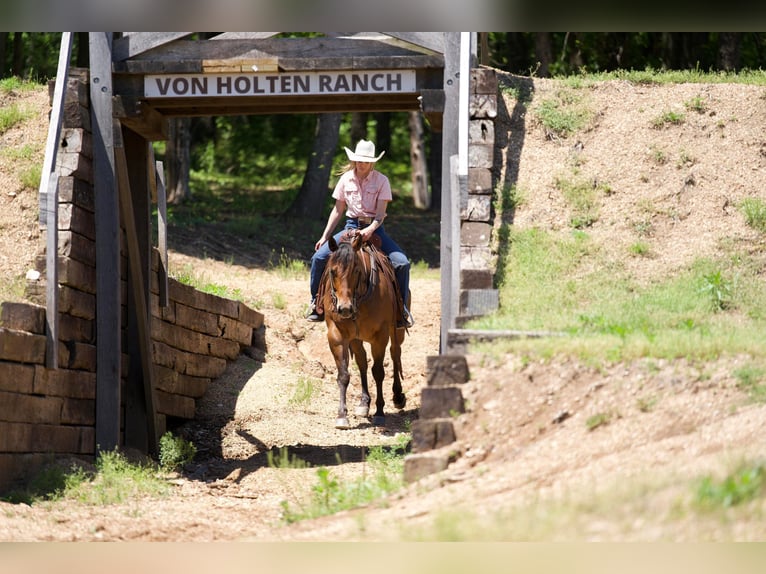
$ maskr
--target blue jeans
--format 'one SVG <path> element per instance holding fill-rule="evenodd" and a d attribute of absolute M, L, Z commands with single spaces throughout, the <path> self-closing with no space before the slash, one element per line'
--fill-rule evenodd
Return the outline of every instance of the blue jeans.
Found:
<path fill-rule="evenodd" d="M 381 250 L 388 256 L 392 263 L 398 285 L 406 307 L 408 307 L 410 262 L 407 256 L 396 243 L 386 233 L 382 224 L 374 232 L 381 240 Z M 310 288 L 312 303 L 315 299 L 319 289 L 321 278 L 331 253 L 327 241 L 311 256 L 310 279 Z M 333 236 L 337 243 L 346 230 L 359 228 L 358 221 L 354 219 L 347 219 L 344 229 Z"/>

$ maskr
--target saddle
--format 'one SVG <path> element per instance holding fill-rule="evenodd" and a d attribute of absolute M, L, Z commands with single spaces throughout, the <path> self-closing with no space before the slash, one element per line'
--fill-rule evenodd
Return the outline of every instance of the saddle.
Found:
<path fill-rule="evenodd" d="M 377 235 L 373 234 L 370 241 L 366 242 L 362 248 L 370 255 L 371 263 L 371 267 L 378 270 L 380 274 L 394 286 L 396 301 L 396 317 L 402 317 L 404 313 L 404 306 L 403 297 L 397 281 L 392 263 L 386 254 L 380 250 L 383 241 Z M 323 302 L 326 282 L 324 277 L 328 270 L 324 269 L 316 299 L 315 310 L 320 314 L 324 313 Z M 349 242 L 355 237 L 355 230 L 346 230 L 340 238 L 340 242 Z M 373 272 L 372 282 L 377 280 Z"/>

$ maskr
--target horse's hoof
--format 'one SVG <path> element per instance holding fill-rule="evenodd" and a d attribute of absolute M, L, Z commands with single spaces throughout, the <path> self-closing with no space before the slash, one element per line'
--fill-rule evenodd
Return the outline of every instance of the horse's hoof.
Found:
<path fill-rule="evenodd" d="M 376 415 L 374 416 L 373 417 L 373 425 L 376 426 L 385 426 L 385 417 L 380 415 Z"/>
<path fill-rule="evenodd" d="M 400 397 L 395 397 L 394 400 L 394 406 L 398 409 L 403 409 L 406 405 L 406 397 L 403 393 Z"/>
<path fill-rule="evenodd" d="M 340 429 L 345 430 L 350 428 L 350 425 L 348 419 L 344 417 L 341 417 L 336 419 L 335 426 L 336 429 Z"/>
<path fill-rule="evenodd" d="M 356 407 L 355 411 L 355 415 L 361 417 L 367 417 L 369 414 L 369 406 L 361 406 L 361 405 Z"/>

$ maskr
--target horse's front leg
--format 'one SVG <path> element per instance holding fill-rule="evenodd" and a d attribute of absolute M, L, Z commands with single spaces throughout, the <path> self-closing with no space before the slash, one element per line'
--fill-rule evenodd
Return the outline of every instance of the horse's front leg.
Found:
<path fill-rule="evenodd" d="M 337 371 L 337 382 L 339 390 L 339 400 L 338 415 L 335 424 L 335 428 L 340 429 L 346 429 L 350 428 L 347 412 L 346 397 L 350 376 L 348 367 L 349 363 L 349 350 L 347 345 L 342 342 L 333 343 L 329 336 L 330 348 L 336 363 Z"/>
<path fill-rule="evenodd" d="M 350 348 L 356 362 L 360 374 L 361 388 L 361 395 L 359 403 L 355 410 L 356 415 L 362 417 L 368 417 L 371 399 L 368 387 L 368 377 L 367 373 L 368 365 L 367 355 L 361 340 L 356 339 L 350 342 Z"/>
<path fill-rule="evenodd" d="M 398 409 L 403 409 L 406 405 L 406 395 L 403 393 L 401 379 L 402 375 L 401 348 L 404 338 L 405 331 L 402 329 L 396 329 L 391 335 L 390 355 L 392 360 L 393 376 L 393 384 L 392 389 L 394 406 Z M 397 337 L 395 341 L 393 337 Z"/>
<path fill-rule="evenodd" d="M 378 426 L 385 426 L 384 406 L 385 402 L 383 394 L 384 368 L 384 360 L 387 340 L 382 345 L 378 342 L 372 344 L 371 348 L 373 359 L 372 373 L 376 386 L 376 409 L 373 418 L 373 425 Z"/>

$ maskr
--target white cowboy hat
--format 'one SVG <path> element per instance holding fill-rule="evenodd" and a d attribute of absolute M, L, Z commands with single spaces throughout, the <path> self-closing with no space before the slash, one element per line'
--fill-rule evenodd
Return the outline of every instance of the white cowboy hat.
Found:
<path fill-rule="evenodd" d="M 375 144 L 371 141 L 365 140 L 361 140 L 357 143 L 354 153 L 348 147 L 344 147 L 349 160 L 357 162 L 366 162 L 373 163 L 378 161 L 385 153 L 383 150 L 379 156 L 375 157 Z"/>

